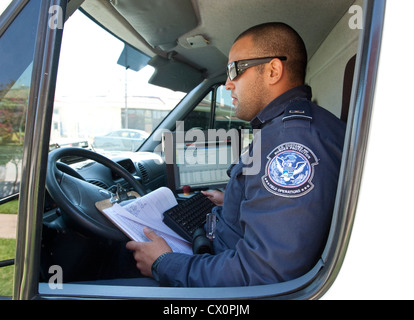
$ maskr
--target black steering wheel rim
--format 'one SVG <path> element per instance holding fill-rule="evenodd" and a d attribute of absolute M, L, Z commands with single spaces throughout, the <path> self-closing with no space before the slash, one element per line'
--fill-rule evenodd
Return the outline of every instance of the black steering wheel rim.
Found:
<path fill-rule="evenodd" d="M 94 206 L 97 201 L 108 199 L 109 197 L 108 193 L 102 192 L 102 189 L 83 180 L 59 170 L 57 164 L 60 159 L 67 156 L 76 156 L 96 161 L 101 164 L 112 170 L 127 181 L 138 194 L 143 195 L 146 193 L 141 183 L 132 176 L 128 171 L 118 164 L 107 158 L 95 152 L 86 149 L 69 147 L 56 149 L 49 153 L 48 162 L 48 167 L 46 175 L 46 188 L 52 198 L 65 216 L 78 227 L 81 229 L 104 238 L 119 241 L 125 241 L 129 239 Z"/>

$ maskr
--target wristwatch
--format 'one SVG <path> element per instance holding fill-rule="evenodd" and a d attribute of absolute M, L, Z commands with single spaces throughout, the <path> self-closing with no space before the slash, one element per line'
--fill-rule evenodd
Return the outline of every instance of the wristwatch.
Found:
<path fill-rule="evenodd" d="M 171 252 L 166 252 L 162 254 L 153 262 L 151 269 L 153 277 L 156 281 L 159 281 L 159 276 L 157 270 L 159 264 L 166 255 L 170 253 Z"/>

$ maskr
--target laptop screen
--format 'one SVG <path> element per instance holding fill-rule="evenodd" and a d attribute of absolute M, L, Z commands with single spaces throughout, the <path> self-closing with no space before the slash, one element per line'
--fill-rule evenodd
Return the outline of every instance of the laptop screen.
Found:
<path fill-rule="evenodd" d="M 238 159 L 240 147 L 238 141 L 234 141 L 230 136 L 226 137 L 209 137 L 205 131 L 198 130 L 198 135 L 192 135 L 174 132 L 163 136 L 163 143 L 166 157 L 167 177 L 167 182 L 168 186 L 173 192 L 178 193 L 182 192 L 184 186 L 190 186 L 192 191 L 201 190 L 212 188 L 224 188 L 229 180 L 227 170 L 233 161 Z"/>

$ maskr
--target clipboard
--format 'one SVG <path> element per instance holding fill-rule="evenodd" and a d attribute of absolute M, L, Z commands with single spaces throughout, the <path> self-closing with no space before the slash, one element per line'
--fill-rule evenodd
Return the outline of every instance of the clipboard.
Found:
<path fill-rule="evenodd" d="M 99 201 L 95 203 L 96 208 L 102 213 L 105 214 L 104 210 L 108 208 L 113 206 L 113 204 L 123 202 L 121 201 L 120 201 L 118 196 L 114 195 L 111 198 Z M 128 200 L 135 198 L 135 199 L 141 197 L 137 192 L 133 191 L 130 191 L 125 194 L 128 196 Z"/>

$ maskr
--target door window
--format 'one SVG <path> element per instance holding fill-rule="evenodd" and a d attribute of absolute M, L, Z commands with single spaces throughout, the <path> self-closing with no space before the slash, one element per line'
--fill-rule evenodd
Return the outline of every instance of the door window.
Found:
<path fill-rule="evenodd" d="M 210 91 L 208 93 L 187 116 L 184 121 L 185 131 L 192 129 L 199 129 L 203 130 L 214 129 L 224 129 L 227 131 L 231 129 L 250 128 L 250 122 L 238 119 L 235 114 L 230 91 L 226 90 L 224 85 L 221 85 L 214 88 Z"/>
<path fill-rule="evenodd" d="M 222 130 L 229 132 L 232 130 L 239 130 L 239 135 L 243 140 L 241 143 L 241 148 L 247 147 L 253 137 L 251 125 L 248 121 L 238 119 L 235 114 L 230 91 L 226 90 L 224 84 L 211 89 L 206 95 L 187 116 L 184 120 L 184 131 L 187 131 L 191 129 L 199 129 L 205 131 L 209 129 L 218 130 Z"/>
<path fill-rule="evenodd" d="M 33 59 L 40 5 L 40 1 L 30 1 L 23 10 L 1 36 L 0 41 L 0 153 L 0 201 L 10 196 L 14 196 L 18 194 L 21 176 L 21 170 L 23 147 L 23 143 L 25 132 L 26 115 L 32 69 L 32 63 Z"/>

